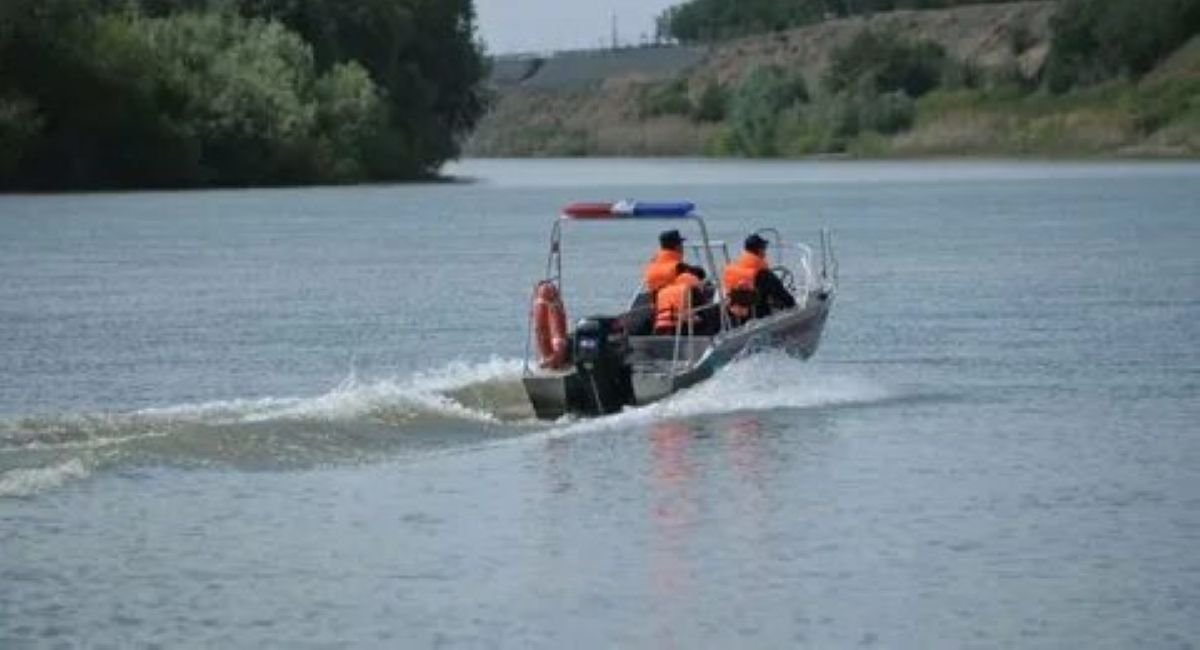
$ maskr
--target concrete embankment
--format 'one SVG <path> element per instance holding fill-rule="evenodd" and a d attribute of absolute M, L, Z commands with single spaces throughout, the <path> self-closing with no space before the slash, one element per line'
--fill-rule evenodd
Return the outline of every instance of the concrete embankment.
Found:
<path fill-rule="evenodd" d="M 611 50 L 563 52 L 545 56 L 527 55 L 497 58 L 493 63 L 492 83 L 504 90 L 518 88 L 529 90 L 564 91 L 585 89 L 599 85 L 610 79 L 635 79 L 646 81 L 668 79 L 684 74 L 704 60 L 708 49 L 700 47 L 663 46 Z"/>

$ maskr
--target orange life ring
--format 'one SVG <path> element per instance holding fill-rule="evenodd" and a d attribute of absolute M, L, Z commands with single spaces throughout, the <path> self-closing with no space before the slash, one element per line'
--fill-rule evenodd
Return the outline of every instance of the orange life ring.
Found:
<path fill-rule="evenodd" d="M 534 313 L 533 312 L 535 338 L 542 368 L 558 370 L 567 367 L 568 349 L 566 315 L 562 300 L 557 288 L 552 282 L 544 281 L 538 284 L 535 290 Z"/>

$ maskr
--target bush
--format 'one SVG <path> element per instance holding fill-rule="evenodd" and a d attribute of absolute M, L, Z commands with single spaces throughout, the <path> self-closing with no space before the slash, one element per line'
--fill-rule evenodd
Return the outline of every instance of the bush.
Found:
<path fill-rule="evenodd" d="M 1200 0 L 1156 0 L 1150 3 L 1139 0 L 1063 0 L 1051 22 L 1052 48 L 1045 72 L 1045 82 L 1051 91 L 1061 93 L 1073 87 L 1088 85 L 1120 76 L 1136 77 L 1145 73 L 1200 30 Z"/>
<path fill-rule="evenodd" d="M 697 122 L 720 122 L 725 119 L 729 100 L 727 91 L 715 80 L 708 80 L 697 100 L 692 112 L 692 119 Z"/>
<path fill-rule="evenodd" d="M 643 88 L 639 98 L 639 114 L 642 119 L 667 115 L 691 115 L 693 108 L 688 93 L 687 80 L 682 78 L 665 84 L 650 85 Z"/>
<path fill-rule="evenodd" d="M 914 122 L 916 111 L 914 100 L 901 90 L 872 97 L 859 97 L 857 105 L 859 130 L 888 135 L 897 133 L 909 129 Z"/>
<path fill-rule="evenodd" d="M 750 156 L 778 156 L 779 148 L 776 139 L 776 123 L 780 113 L 793 106 L 807 102 L 809 98 L 802 76 L 789 74 L 780 66 L 761 66 L 751 71 L 739 86 L 732 99 L 730 109 L 730 118 L 734 139 L 740 152 Z"/>
<path fill-rule="evenodd" d="M 371 141 L 386 129 L 386 109 L 367 71 L 355 61 L 337 65 L 315 81 L 314 92 L 316 103 L 316 133 L 325 155 L 322 164 L 324 175 L 335 180 L 358 180 L 368 177 L 367 162 L 364 152 L 371 146 Z"/>
<path fill-rule="evenodd" d="M 869 83 L 879 94 L 902 91 L 911 97 L 919 97 L 938 86 L 949 61 L 942 46 L 930 41 L 910 42 L 890 32 L 880 32 L 864 29 L 849 43 L 834 50 L 824 80 L 825 87 L 835 94 L 862 83 Z"/>

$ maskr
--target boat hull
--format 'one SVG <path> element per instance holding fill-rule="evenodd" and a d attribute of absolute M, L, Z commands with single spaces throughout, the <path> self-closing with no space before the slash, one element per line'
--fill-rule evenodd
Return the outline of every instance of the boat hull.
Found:
<path fill-rule="evenodd" d="M 562 371 L 528 374 L 522 379 L 537 418 L 554 420 L 567 415 L 594 416 L 617 412 L 626 406 L 649 404 L 710 378 L 716 371 L 736 358 L 761 351 L 778 350 L 801 359 L 809 359 L 817 349 L 833 300 L 832 294 L 814 290 L 798 308 L 776 313 L 713 337 L 705 337 L 677 342 L 673 337 L 630 337 L 631 356 L 626 375 L 614 377 L 591 372 L 586 367 Z"/>

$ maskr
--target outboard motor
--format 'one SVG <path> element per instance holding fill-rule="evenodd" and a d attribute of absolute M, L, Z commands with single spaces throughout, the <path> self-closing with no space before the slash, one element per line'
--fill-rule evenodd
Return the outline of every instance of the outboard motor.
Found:
<path fill-rule="evenodd" d="M 633 403 L 631 369 L 626 360 L 628 351 L 628 338 L 621 318 L 594 316 L 580 320 L 575 329 L 573 359 L 585 392 L 594 409 L 592 414 L 597 415 L 619 412 L 623 406 Z"/>

